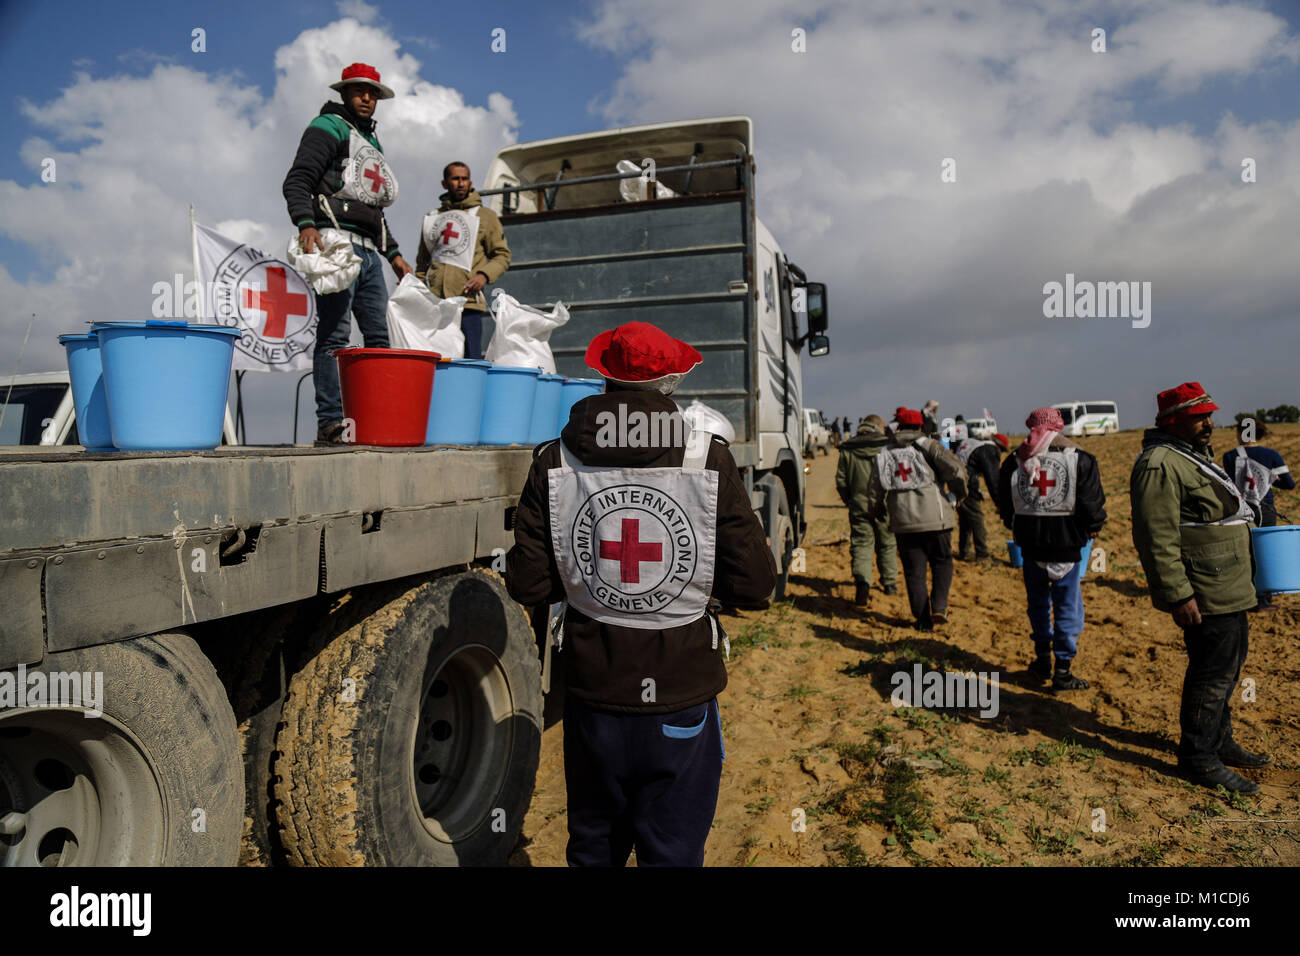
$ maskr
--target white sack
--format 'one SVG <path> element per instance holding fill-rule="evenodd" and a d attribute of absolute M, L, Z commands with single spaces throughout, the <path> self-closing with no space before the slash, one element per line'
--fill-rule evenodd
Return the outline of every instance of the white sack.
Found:
<path fill-rule="evenodd" d="M 346 290 L 356 279 L 361 269 L 361 260 L 353 248 L 349 235 L 335 229 L 327 228 L 319 230 L 322 242 L 317 246 L 318 252 L 304 254 L 297 235 L 290 239 L 287 250 L 289 264 L 309 282 L 318 294 L 324 295 Z"/>
<path fill-rule="evenodd" d="M 728 418 L 717 410 L 695 399 L 686 409 L 681 412 L 684 423 L 693 430 L 705 431 L 718 436 L 730 445 L 735 439 L 734 427 Z"/>
<path fill-rule="evenodd" d="M 394 348 L 423 350 L 436 352 L 445 359 L 463 359 L 465 352 L 465 341 L 461 326 L 462 309 L 466 300 L 462 295 L 442 300 L 434 294 L 412 272 L 402 278 L 389 298 L 387 313 L 390 346 Z"/>
<path fill-rule="evenodd" d="M 535 308 L 520 304 L 515 298 L 498 288 L 493 294 L 492 307 L 495 328 L 484 357 L 495 365 L 536 368 L 547 374 L 555 374 L 556 368 L 549 344 L 550 333 L 569 320 L 568 309 L 558 301 L 551 312 L 544 313 Z"/>
<path fill-rule="evenodd" d="M 649 182 L 644 178 L 628 179 L 619 180 L 619 188 L 622 199 L 630 202 L 643 201 L 649 198 Z M 621 173 L 644 172 L 643 168 L 628 160 L 620 160 L 616 165 L 616 170 Z M 656 180 L 656 189 L 655 198 L 662 199 L 674 197 L 676 193 L 664 184 Z"/>

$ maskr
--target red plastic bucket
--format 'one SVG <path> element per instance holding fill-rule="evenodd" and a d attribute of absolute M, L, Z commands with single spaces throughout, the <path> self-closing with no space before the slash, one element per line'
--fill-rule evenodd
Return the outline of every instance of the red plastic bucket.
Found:
<path fill-rule="evenodd" d="M 338 362 L 344 416 L 355 423 L 354 444 L 396 447 L 424 445 L 436 363 L 442 356 L 429 351 L 376 348 L 345 348 L 333 352 Z"/>

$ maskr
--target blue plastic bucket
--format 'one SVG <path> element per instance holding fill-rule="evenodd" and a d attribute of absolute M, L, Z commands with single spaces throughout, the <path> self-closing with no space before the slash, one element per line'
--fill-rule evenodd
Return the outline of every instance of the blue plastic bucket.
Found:
<path fill-rule="evenodd" d="M 473 445 L 478 443 L 484 395 L 490 362 L 475 360 L 457 359 L 438 361 L 435 372 L 426 439 L 427 444 Z"/>
<path fill-rule="evenodd" d="M 79 441 L 88 451 L 114 451 L 104 384 L 98 337 L 93 334 L 61 334 L 57 339 L 65 347 L 75 410 L 75 418 Z"/>
<path fill-rule="evenodd" d="M 1083 580 L 1086 576 L 1093 543 L 1093 539 L 1089 538 L 1081 550 L 1081 565 L 1078 579 Z"/>
<path fill-rule="evenodd" d="M 580 400 L 590 395 L 603 393 L 605 384 L 604 379 L 585 379 L 571 378 L 565 380 L 562 386 L 557 414 L 557 425 L 556 434 L 558 435 L 568 423 L 572 407 Z"/>
<path fill-rule="evenodd" d="M 1266 593 L 1293 592 L 1300 591 L 1300 525 L 1252 528 L 1252 542 L 1256 563 L 1254 585 L 1257 592 Z"/>
<path fill-rule="evenodd" d="M 534 400 L 540 369 L 505 366 L 492 366 L 487 372 L 479 437 L 479 443 L 491 445 L 523 444 L 528 442 Z"/>
<path fill-rule="evenodd" d="M 1020 548 L 1012 539 L 1006 542 L 1011 567 L 1015 568 L 1019 568 L 1023 567 L 1023 556 Z"/>
<path fill-rule="evenodd" d="M 559 436 L 559 430 L 556 426 L 564 377 L 556 374 L 541 374 L 538 379 L 529 431 L 528 443 L 535 445 Z"/>
<path fill-rule="evenodd" d="M 99 322 L 90 330 L 98 336 L 113 445 L 122 450 L 198 450 L 215 448 L 221 441 L 234 346 L 241 334 L 237 329 L 214 325 L 192 325 L 182 321 L 152 320 L 144 322 Z"/>

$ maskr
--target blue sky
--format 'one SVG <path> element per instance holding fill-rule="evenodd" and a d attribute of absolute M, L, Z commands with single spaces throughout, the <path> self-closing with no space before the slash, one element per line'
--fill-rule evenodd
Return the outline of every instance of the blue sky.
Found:
<path fill-rule="evenodd" d="M 0 3 L 0 45 L 10 117 L 0 136 L 0 353 L 40 314 L 23 370 L 61 364 L 54 335 L 88 318 L 137 316 L 153 282 L 187 266 L 185 207 L 194 200 L 201 219 L 266 248 L 283 245 L 289 228 L 278 189 L 302 128 L 331 93 L 326 86 L 359 47 L 372 50 L 385 79 L 403 77 L 398 101 L 380 105 L 381 134 L 404 191 L 388 221 L 409 243 L 438 184 L 429 171 L 458 153 L 480 166 L 503 144 L 636 123 L 742 112 L 755 118 L 759 211 L 788 254 L 831 288 L 832 351 L 807 378 L 808 400 L 830 413 L 858 415 L 937 398 L 946 414 L 987 407 L 1014 425 L 1033 406 L 1079 397 L 1118 399 L 1126 424 L 1145 419 L 1156 390 L 1201 378 L 1227 409 L 1300 402 L 1292 358 L 1300 349 L 1300 290 L 1295 277 L 1295 223 L 1300 220 L 1300 0 L 956 0 L 920 5 L 904 0 L 593 0 L 581 3 L 246 3 Z M 1145 331 L 1120 323 L 1062 324 L 1042 316 L 1042 285 L 1070 273 L 1098 280 L 1152 281 L 1156 319 Z M 959 182 L 941 186 L 937 170 L 943 157 L 958 157 Z M 58 185 L 39 183 L 43 156 L 59 157 Z M 1088 50 L 1093 26 L 1109 30 L 1106 56 Z M 1258 161 L 1257 183 L 1240 182 L 1242 157 Z M 506 29 L 507 54 L 489 52 L 494 27 Z M 791 29 L 807 30 L 807 55 L 791 51 Z M 206 53 L 190 52 L 192 28 L 206 29 Z"/>

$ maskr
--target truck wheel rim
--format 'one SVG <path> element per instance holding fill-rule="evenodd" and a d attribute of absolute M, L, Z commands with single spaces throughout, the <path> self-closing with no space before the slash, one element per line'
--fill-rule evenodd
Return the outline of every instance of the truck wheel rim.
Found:
<path fill-rule="evenodd" d="M 134 735 L 110 717 L 85 718 L 82 711 L 26 709 L 0 716 L 0 866 L 155 865 L 162 863 L 165 847 L 165 808 L 154 767 Z"/>
<path fill-rule="evenodd" d="M 462 841 L 492 817 L 496 800 L 506 781 L 513 740 L 513 705 L 509 685 L 496 654 L 479 644 L 461 648 L 426 678 L 422 692 L 412 767 L 413 799 L 428 831 L 440 841 L 452 843 Z"/>

